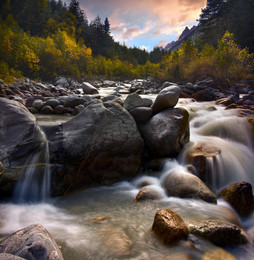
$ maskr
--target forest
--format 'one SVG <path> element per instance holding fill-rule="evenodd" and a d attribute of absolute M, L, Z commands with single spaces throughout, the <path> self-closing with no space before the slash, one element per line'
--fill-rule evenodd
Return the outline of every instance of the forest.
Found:
<path fill-rule="evenodd" d="M 99 16 L 89 22 L 85 13 L 77 0 L 72 0 L 68 6 L 60 0 L 2 0 L 0 4 L 0 78 L 7 82 L 13 81 L 17 78 L 26 77 L 39 80 L 51 80 L 58 75 L 68 76 L 77 79 L 101 77 L 108 78 L 135 78 L 140 77 L 144 78 L 150 76 L 160 81 L 166 80 L 177 81 L 189 81 L 193 82 L 198 79 L 210 77 L 232 83 L 244 77 L 253 77 L 254 52 L 254 23 L 252 16 L 254 9 L 254 0 L 249 0 L 238 1 L 234 0 L 208 0 L 206 8 L 202 9 L 199 21 L 198 29 L 195 35 L 195 41 L 185 40 L 180 48 L 173 52 L 167 52 L 157 47 L 149 53 L 136 47 L 131 48 L 114 41 L 110 31 L 110 22 L 107 17 L 103 22 Z"/>

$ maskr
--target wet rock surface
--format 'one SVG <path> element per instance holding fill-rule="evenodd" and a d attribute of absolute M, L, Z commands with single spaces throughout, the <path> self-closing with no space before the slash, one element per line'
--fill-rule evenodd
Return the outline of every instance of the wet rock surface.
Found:
<path fill-rule="evenodd" d="M 144 186 L 139 192 L 136 197 L 136 201 L 140 201 L 155 200 L 162 199 L 163 197 L 161 193 L 159 192 L 157 187 L 149 186 Z"/>
<path fill-rule="evenodd" d="M 199 178 L 194 175 L 190 173 L 179 170 L 174 170 L 164 174 L 162 181 L 162 185 L 165 189 L 169 197 L 170 196 L 171 196 L 183 198 L 189 198 L 200 199 L 210 203 L 217 203 L 216 197 L 213 193 Z"/>
<path fill-rule="evenodd" d="M 253 195 L 252 186 L 250 183 L 244 182 L 239 182 L 230 185 L 226 187 L 221 191 L 219 192 L 218 197 L 222 198 L 230 204 L 237 212 L 240 216 L 246 217 L 251 215 L 254 211 L 254 199 Z"/>
<path fill-rule="evenodd" d="M 247 238 L 242 234 L 242 230 L 238 226 L 223 221 L 215 220 L 199 220 L 198 222 L 189 224 L 188 226 L 190 233 L 191 233 L 202 238 L 210 241 L 216 245 L 221 246 L 227 246 L 243 244 L 247 243 Z"/>
<path fill-rule="evenodd" d="M 143 150 L 143 142 L 137 129 L 135 121 L 128 112 L 119 105 L 113 102 L 108 102 L 104 104 L 99 101 L 90 104 L 77 116 L 64 124 L 57 130 L 57 136 L 54 132 L 51 138 L 49 135 L 50 143 L 50 155 L 51 161 L 58 164 L 61 163 L 68 169 L 63 172 L 59 172 L 55 173 L 52 179 L 54 189 L 53 194 L 61 194 L 79 187 L 93 183 L 103 184 L 112 183 L 121 180 L 123 176 L 128 177 L 135 176 L 139 169 L 141 162 L 141 157 Z"/>
<path fill-rule="evenodd" d="M 162 242 L 168 245 L 171 245 L 187 238 L 189 232 L 187 227 L 186 225 L 180 216 L 176 213 L 168 209 L 162 209 L 157 212 L 155 216 L 154 221 L 152 228 L 153 231 Z"/>
<path fill-rule="evenodd" d="M 0 253 L 6 253 L 14 255 L 29 260 L 51 259 L 62 260 L 63 258 L 62 254 L 56 243 L 45 228 L 38 224 L 34 224 L 16 232 L 8 237 L 1 241 L 0 242 Z"/>
<path fill-rule="evenodd" d="M 189 124 L 188 120 L 189 116 L 187 110 L 180 108 L 169 108 L 155 115 L 149 120 L 143 124 L 139 124 L 138 128 L 148 150 L 150 155 L 154 157 L 166 157 L 175 156 L 179 154 L 185 144 L 189 142 Z"/>

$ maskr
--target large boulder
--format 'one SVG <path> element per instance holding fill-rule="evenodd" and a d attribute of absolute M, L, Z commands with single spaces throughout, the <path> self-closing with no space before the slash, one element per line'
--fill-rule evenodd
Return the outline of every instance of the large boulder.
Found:
<path fill-rule="evenodd" d="M 162 209 L 157 212 L 155 216 L 153 224 L 152 229 L 160 240 L 164 243 L 168 245 L 181 241 L 186 239 L 189 233 L 187 225 L 185 223 L 180 216 L 176 213 L 168 209 Z"/>
<path fill-rule="evenodd" d="M 152 106 L 153 113 L 156 114 L 160 112 L 165 109 L 169 108 L 173 108 L 178 102 L 180 94 L 180 90 L 177 85 L 172 85 L 163 89 L 162 89 L 156 98 Z"/>
<path fill-rule="evenodd" d="M 168 195 L 171 196 L 183 198 L 189 198 L 200 199 L 210 203 L 217 203 L 216 198 L 212 191 L 202 182 L 199 178 L 192 174 L 187 172 L 180 169 L 174 169 L 164 174 L 164 175 L 162 179 L 162 185 L 165 189 Z"/>
<path fill-rule="evenodd" d="M 0 159 L 5 170 L 0 179 L 0 190 L 1 196 L 11 196 L 15 184 L 19 177 L 20 170 L 19 168 L 26 165 L 30 157 L 41 149 L 41 144 L 44 140 L 43 134 L 36 124 L 36 119 L 28 110 L 25 106 L 18 102 L 9 100 L 4 98 L 0 98 L 0 152 L 1 150 Z"/>
<path fill-rule="evenodd" d="M 243 234 L 241 228 L 233 224 L 218 220 L 200 220 L 195 223 L 192 223 L 188 225 L 189 231 L 193 234 L 201 237 L 219 246 L 228 246 L 235 245 L 244 244 L 248 242 L 246 238 Z"/>
<path fill-rule="evenodd" d="M 95 94 L 99 94 L 99 91 L 91 84 L 87 82 L 83 82 L 82 85 L 82 87 L 84 94 L 88 94 L 91 95 Z"/>
<path fill-rule="evenodd" d="M 42 260 L 46 259 L 51 260 L 62 260 L 63 258 L 62 254 L 56 243 L 45 228 L 39 224 L 35 224 L 27 227 L 9 236 L 0 242 L 0 253 L 6 253 L 18 256 L 22 258 L 29 260 Z"/>
<path fill-rule="evenodd" d="M 109 184 L 120 180 L 127 177 L 135 176 L 139 170 L 143 148 L 143 142 L 138 131 L 134 120 L 129 113 L 120 106 L 114 102 L 107 102 L 104 104 L 98 100 L 89 104 L 84 110 L 71 120 L 59 126 L 55 133 L 51 133 L 49 137 L 50 141 L 50 149 L 51 161 L 55 163 L 64 165 L 65 169 L 52 175 L 53 187 L 53 194 L 59 195 L 80 187 L 93 184 Z"/>
<path fill-rule="evenodd" d="M 189 142 L 189 120 L 188 122 L 189 114 L 185 109 L 181 108 L 169 108 L 155 115 L 151 119 L 144 123 L 138 125 L 141 134 L 143 138 L 150 155 L 154 157 L 168 157 L 177 156 L 180 152 L 185 144 Z"/>
<path fill-rule="evenodd" d="M 218 197 L 221 197 L 231 205 L 237 212 L 237 213 L 243 217 L 247 217 L 251 215 L 254 211 L 254 199 L 253 195 L 252 186 L 250 183 L 244 182 L 238 182 L 225 187 L 218 195 Z"/>

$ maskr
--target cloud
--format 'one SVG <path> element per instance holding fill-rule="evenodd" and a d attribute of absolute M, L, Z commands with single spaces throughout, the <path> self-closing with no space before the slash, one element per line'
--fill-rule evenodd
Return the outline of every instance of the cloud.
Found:
<path fill-rule="evenodd" d="M 148 51 L 150 48 L 150 46 L 145 46 L 143 45 L 139 47 L 139 49 Z"/>
<path fill-rule="evenodd" d="M 81 7 L 84 8 L 89 20 L 93 19 L 98 15 L 104 20 L 107 16 L 109 19 L 112 34 L 115 39 L 120 42 L 133 40 L 141 36 L 145 38 L 159 37 L 161 35 L 165 36 L 166 35 L 170 36 L 178 34 L 180 28 L 187 26 L 193 25 L 199 17 L 201 8 L 205 7 L 206 0 L 126 0 L 79 0 Z M 147 46 L 151 44 L 140 43 L 140 46 Z M 70 2 L 70 0 L 66 0 L 66 2 Z"/>
<path fill-rule="evenodd" d="M 163 47 L 164 48 L 168 43 L 168 41 L 166 40 L 159 40 L 161 41 L 154 46 L 157 47 Z"/>

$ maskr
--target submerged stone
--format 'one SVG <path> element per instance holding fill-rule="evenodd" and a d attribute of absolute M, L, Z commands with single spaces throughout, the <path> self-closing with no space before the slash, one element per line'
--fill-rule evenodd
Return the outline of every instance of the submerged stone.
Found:
<path fill-rule="evenodd" d="M 221 248 L 215 248 L 205 252 L 202 257 L 202 260 L 237 260 L 237 258 L 230 253 L 225 250 Z"/>
<path fill-rule="evenodd" d="M 100 239 L 103 244 L 112 255 L 119 257 L 128 255 L 130 252 L 131 246 L 132 244 L 130 239 L 128 236 L 122 229 L 110 226 L 109 226 L 102 229 L 99 234 Z"/>

